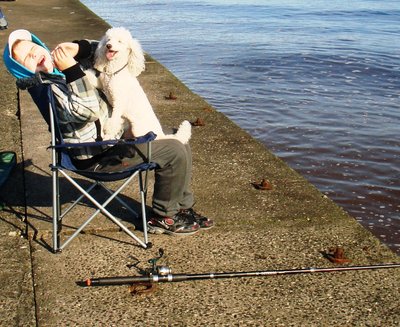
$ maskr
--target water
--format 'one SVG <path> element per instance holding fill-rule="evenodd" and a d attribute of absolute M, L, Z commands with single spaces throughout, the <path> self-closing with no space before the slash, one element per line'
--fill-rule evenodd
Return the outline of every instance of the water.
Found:
<path fill-rule="evenodd" d="M 400 79 L 400 6 L 397 0 L 311 1 L 287 0 L 241 1 L 237 0 L 183 1 L 132 1 L 122 0 L 116 5 L 113 1 L 83 0 L 86 5 L 112 25 L 127 27 L 141 42 L 145 50 L 167 67 L 191 89 L 205 98 L 208 102 L 258 139 L 342 207 L 395 251 L 400 254 L 400 110 L 399 101 Z"/>

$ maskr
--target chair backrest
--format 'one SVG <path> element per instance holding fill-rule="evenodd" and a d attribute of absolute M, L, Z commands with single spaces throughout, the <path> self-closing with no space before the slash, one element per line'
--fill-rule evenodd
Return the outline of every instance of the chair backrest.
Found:
<path fill-rule="evenodd" d="M 47 124 L 50 126 L 49 107 L 49 102 L 48 89 L 51 86 L 42 84 L 32 87 L 31 86 L 28 90 L 33 100 L 40 111 Z"/>
<path fill-rule="evenodd" d="M 39 84 L 28 88 L 28 92 L 29 92 L 34 102 L 38 108 L 42 116 L 46 122 L 49 128 L 49 131 L 52 132 L 52 127 L 56 138 L 60 142 L 62 142 L 62 138 L 61 133 L 59 128 L 57 128 L 58 124 L 52 125 L 50 110 L 52 110 L 53 115 L 56 119 L 57 116 L 55 110 L 55 104 L 54 95 L 50 84 Z"/>

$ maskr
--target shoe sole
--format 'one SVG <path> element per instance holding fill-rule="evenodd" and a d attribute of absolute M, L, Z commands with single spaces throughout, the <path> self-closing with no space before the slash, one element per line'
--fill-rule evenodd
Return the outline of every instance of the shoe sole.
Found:
<path fill-rule="evenodd" d="M 211 225 L 213 226 L 200 227 L 201 230 L 207 230 L 211 229 L 215 227 L 215 225 Z"/>
<path fill-rule="evenodd" d="M 147 226 L 147 230 L 149 233 L 158 235 L 165 234 L 176 236 L 187 236 L 192 235 L 200 231 L 200 228 L 192 232 L 175 232 L 171 231 L 158 227 L 151 226 Z"/>

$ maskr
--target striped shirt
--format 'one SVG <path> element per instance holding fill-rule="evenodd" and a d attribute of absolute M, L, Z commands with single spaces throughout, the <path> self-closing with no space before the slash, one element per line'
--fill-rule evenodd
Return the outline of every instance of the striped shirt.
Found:
<path fill-rule="evenodd" d="M 67 78 L 66 88 L 55 83 L 51 85 L 55 97 L 58 120 L 63 138 L 66 143 L 96 142 L 102 134 L 102 128 L 107 120 L 111 115 L 111 108 L 104 96 L 100 94 L 98 90 L 92 86 L 89 80 L 83 72 L 84 68 L 89 66 L 87 58 L 84 58 L 75 69 L 80 69 L 81 73 L 78 78 L 68 82 L 68 75 Z M 74 148 L 71 153 L 75 158 L 80 160 L 89 158 L 104 151 L 105 147 L 97 146 L 99 147 L 90 147 Z M 91 43 L 92 50 L 98 43 Z M 123 133 L 123 128 L 120 129 L 119 138 Z"/>

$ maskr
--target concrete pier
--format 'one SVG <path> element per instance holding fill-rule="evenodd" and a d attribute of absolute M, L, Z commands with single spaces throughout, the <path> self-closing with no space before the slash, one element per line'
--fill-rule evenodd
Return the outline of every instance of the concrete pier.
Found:
<path fill-rule="evenodd" d="M 196 210 L 215 220 L 216 228 L 186 237 L 174 237 L 163 235 L 149 235 L 155 247 L 146 251 L 141 248 L 101 215 L 90 224 L 86 233 L 78 236 L 62 253 L 52 254 L 50 153 L 47 149 L 50 139 L 47 127 L 26 91 L 17 91 L 14 78 L 0 64 L 0 118 L 0 151 L 11 150 L 18 154 L 18 165 L 0 193 L 7 206 L 0 212 L 0 326 L 280 326 L 398 326 L 400 322 L 400 269 L 392 269 L 297 275 L 288 275 L 242 279 L 193 281 L 158 285 L 154 292 L 132 296 L 126 286 L 87 288 L 79 287 L 75 282 L 92 277 L 138 275 L 138 270 L 128 267 L 139 259 L 141 268 L 149 267 L 147 261 L 157 255 L 159 247 L 164 249 L 166 259 L 161 262 L 170 265 L 174 273 L 195 273 L 287 269 L 310 267 L 337 267 L 321 254 L 341 246 L 352 265 L 369 265 L 398 262 L 399 258 L 351 217 L 256 140 L 190 90 L 149 54 L 146 63 L 146 71 L 139 78 L 163 125 L 173 127 L 185 119 L 193 121 L 200 117 L 206 124 L 194 128 L 191 143 L 193 154 L 193 188 L 196 198 Z M 10 31 L 24 27 L 36 34 L 51 48 L 60 42 L 86 38 L 99 39 L 110 26 L 76 0 L 0 1 L 0 6 L 9 23 L 9 30 L 0 30 L 0 47 L 2 52 Z M 64 221 L 63 237 L 74 229 L 82 216 L 94 212 L 90 205 L 79 207 L 70 220 Z M 115 204 L 117 216 L 134 229 L 135 221 Z M 267 179 L 273 187 L 269 190 L 257 190 L 250 183 Z M 138 202 L 137 191 L 133 189 L 123 197 L 126 201 Z M 69 203 L 74 195 L 63 182 L 67 194 L 62 203 Z M 177 96 L 176 100 L 165 99 L 171 92 Z M 141 236 L 141 230 L 135 230 L 136 235 Z"/>

